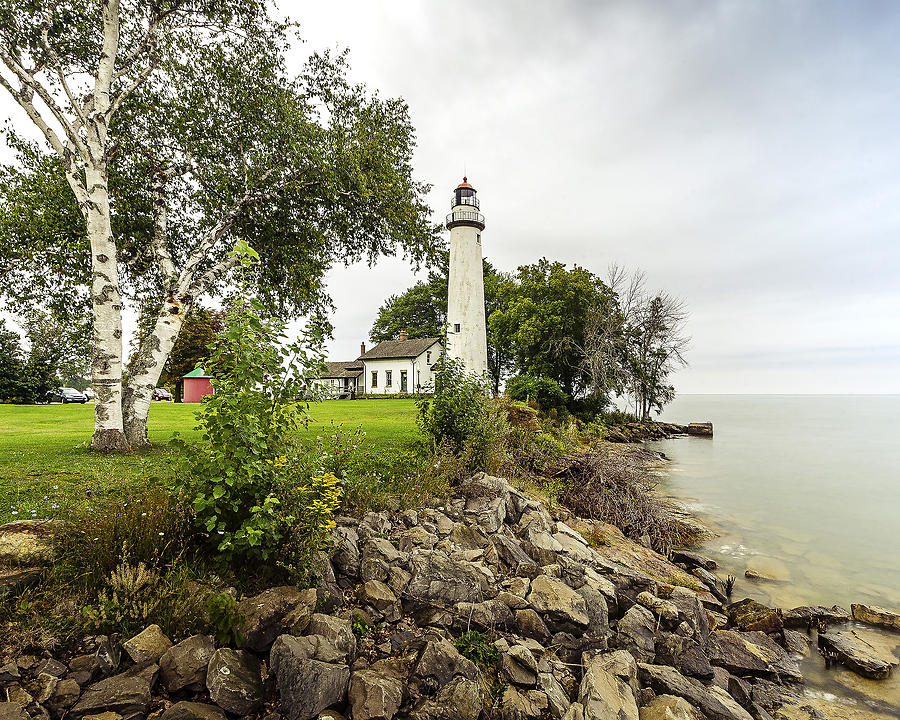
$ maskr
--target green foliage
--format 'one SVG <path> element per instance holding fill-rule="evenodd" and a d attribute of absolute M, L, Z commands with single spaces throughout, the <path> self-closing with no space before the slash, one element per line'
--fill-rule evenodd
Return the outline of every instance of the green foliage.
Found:
<path fill-rule="evenodd" d="M 232 594 L 216 591 L 208 594 L 203 603 L 203 609 L 209 622 L 213 629 L 216 646 L 228 646 L 240 648 L 243 644 L 242 632 L 247 620 L 238 608 L 238 603 Z"/>
<path fill-rule="evenodd" d="M 454 640 L 454 644 L 459 653 L 471 661 L 483 671 L 494 667 L 499 659 L 499 652 L 493 645 L 489 644 L 483 634 L 475 630 L 464 633 Z"/>
<path fill-rule="evenodd" d="M 371 632 L 372 627 L 363 615 L 358 612 L 354 612 L 351 619 L 351 628 L 358 641 L 362 640 L 366 636 Z"/>
<path fill-rule="evenodd" d="M 285 528 L 279 520 L 281 502 L 275 492 L 283 473 L 288 445 L 300 426 L 307 422 L 307 409 L 297 399 L 308 395 L 321 366 L 320 356 L 312 348 L 321 344 L 321 331 L 310 330 L 311 345 L 299 341 L 286 346 L 284 321 L 264 316 L 264 310 L 257 300 L 239 298 L 232 303 L 207 368 L 214 378 L 215 394 L 205 399 L 197 414 L 203 442 L 180 486 L 189 499 L 199 528 L 224 558 L 267 559 L 283 538 Z M 255 254 L 244 245 L 242 261 L 249 266 Z"/>
<path fill-rule="evenodd" d="M 519 371 L 533 376 L 553 378 L 569 396 L 576 396 L 589 385 L 589 374 L 583 364 L 583 349 L 586 345 L 587 328 L 592 309 L 605 303 L 612 295 L 612 291 L 596 276 L 587 270 L 577 266 L 567 269 L 565 264 L 542 259 L 536 263 L 519 267 L 514 281 L 502 287 L 500 295 L 505 305 L 490 316 L 490 325 L 501 347 L 512 356 Z"/>
<path fill-rule="evenodd" d="M 506 386 L 506 393 L 511 399 L 526 402 L 535 401 L 543 412 L 565 409 L 568 397 L 555 379 L 544 377 L 534 377 L 529 375 L 521 374 L 510 379 Z"/>
<path fill-rule="evenodd" d="M 33 348 L 29 358 L 25 358 L 20 345 L 20 336 L 14 331 L 6 329 L 5 321 L 0 317 L 0 402 L 34 403 L 43 399 L 47 393 L 58 384 L 56 365 L 46 359 Z"/>
<path fill-rule="evenodd" d="M 418 401 L 419 423 L 427 439 L 436 446 L 444 442 L 448 442 L 455 451 L 460 452 L 487 411 L 486 384 L 477 374 L 467 372 L 460 360 L 442 356 L 435 377 L 431 396 L 422 398 Z"/>

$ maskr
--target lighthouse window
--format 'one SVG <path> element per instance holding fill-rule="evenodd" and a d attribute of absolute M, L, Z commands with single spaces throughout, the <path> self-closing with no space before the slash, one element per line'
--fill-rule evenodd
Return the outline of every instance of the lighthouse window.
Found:
<path fill-rule="evenodd" d="M 454 325 L 454 331 L 458 333 L 459 332 L 461 327 L 458 323 Z"/>
<path fill-rule="evenodd" d="M 479 245 L 481 242 L 481 236 L 479 232 L 477 235 L 476 233 L 476 240 Z"/>

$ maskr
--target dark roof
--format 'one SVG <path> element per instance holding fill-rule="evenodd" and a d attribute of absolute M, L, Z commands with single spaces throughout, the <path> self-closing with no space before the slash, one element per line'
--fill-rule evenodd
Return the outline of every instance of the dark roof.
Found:
<path fill-rule="evenodd" d="M 417 357 L 434 345 L 441 343 L 440 338 L 412 338 L 405 340 L 397 340 L 383 341 L 361 356 L 359 360 L 367 360 L 397 358 L 412 358 Z"/>
<path fill-rule="evenodd" d="M 326 371 L 319 376 L 322 378 L 338 378 L 357 377 L 363 372 L 363 367 L 361 361 L 352 361 L 348 362 L 326 362 Z"/>

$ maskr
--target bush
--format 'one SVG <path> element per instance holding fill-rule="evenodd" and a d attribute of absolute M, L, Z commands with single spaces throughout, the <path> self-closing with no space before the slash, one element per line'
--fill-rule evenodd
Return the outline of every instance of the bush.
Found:
<path fill-rule="evenodd" d="M 609 400 L 604 396 L 596 396 L 593 395 L 582 398 L 574 399 L 568 404 L 569 411 L 579 419 L 584 422 L 591 422 L 599 417 L 602 417 L 603 412 L 609 405 Z"/>
<path fill-rule="evenodd" d="M 510 379 L 506 386 L 506 393 L 509 398 L 522 402 L 535 401 L 545 414 L 555 409 L 558 413 L 565 410 L 569 398 L 556 381 L 550 378 L 537 377 L 521 374 Z"/>
<path fill-rule="evenodd" d="M 261 304 L 254 299 L 237 298 L 230 306 L 207 368 L 214 379 L 215 394 L 205 399 L 197 415 L 203 442 L 194 452 L 195 460 L 179 487 L 190 500 L 199 529 L 226 560 L 267 560 L 279 546 L 287 529 L 284 522 L 293 515 L 282 513 L 276 491 L 289 471 L 291 443 L 299 426 L 308 422 L 307 409 L 297 399 L 314 394 L 312 380 L 320 373 L 321 357 L 311 349 L 321 347 L 322 333 L 313 327 L 308 333 L 311 343 L 284 344 L 286 323 L 276 318 L 267 317 Z M 236 252 L 245 269 L 259 257 L 244 244 Z"/>
<path fill-rule="evenodd" d="M 507 459 L 508 437 L 511 431 L 505 412 L 500 405 L 487 399 L 487 380 L 473 373 L 467 373 L 460 361 L 444 357 L 440 362 L 431 397 L 420 398 L 418 402 L 419 415 L 418 420 L 427 441 L 437 454 L 439 447 L 462 458 L 467 472 L 483 471 L 493 473 L 498 472 Z"/>

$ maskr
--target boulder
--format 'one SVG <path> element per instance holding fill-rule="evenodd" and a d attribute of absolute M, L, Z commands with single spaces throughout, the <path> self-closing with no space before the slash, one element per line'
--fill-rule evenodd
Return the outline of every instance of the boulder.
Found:
<path fill-rule="evenodd" d="M 69 663 L 69 674 L 66 676 L 73 679 L 81 686 L 86 685 L 94 680 L 100 669 L 100 664 L 98 659 L 96 653 L 91 653 L 73 657 Z M 0 684 L 2 684 L 2 679 L 0 679 Z"/>
<path fill-rule="evenodd" d="M 454 645 L 444 639 L 430 639 L 424 645 L 415 663 L 413 677 L 436 690 L 451 681 L 454 677 L 461 676 L 471 680 L 477 680 L 479 676 L 478 668 L 473 663 L 458 652 Z"/>
<path fill-rule="evenodd" d="M 750 598 L 746 598 L 725 608 L 725 613 L 731 622 L 739 631 L 758 631 L 766 633 L 780 632 L 784 627 L 782 619 L 776 611 Z"/>
<path fill-rule="evenodd" d="M 412 552 L 409 569 L 412 576 L 405 593 L 413 603 L 419 602 L 428 606 L 438 605 L 448 609 L 460 601 L 478 602 L 491 594 L 489 579 L 471 563 L 453 560 L 440 550 Z"/>
<path fill-rule="evenodd" d="M 499 534 L 496 534 L 490 539 L 501 567 L 510 574 L 521 576 L 534 577 L 539 573 L 539 565 L 525 551 L 519 542 L 514 538 Z"/>
<path fill-rule="evenodd" d="M 317 594 L 315 589 L 300 590 L 292 586 L 281 586 L 268 589 L 257 595 L 243 600 L 238 605 L 238 610 L 244 618 L 243 637 L 244 644 L 247 648 L 256 652 L 266 652 L 277 637 L 283 634 L 299 635 L 305 630 L 316 607 Z"/>
<path fill-rule="evenodd" d="M 639 714 L 633 691 L 628 683 L 604 669 L 602 655 L 593 659 L 585 670 L 578 693 L 578 702 L 582 705 L 585 718 L 615 718 L 619 720 L 638 720 Z"/>
<path fill-rule="evenodd" d="M 789 629 L 785 629 L 783 637 L 784 641 L 783 645 L 788 652 L 798 655 L 806 657 L 810 656 L 810 638 L 805 634 Z"/>
<path fill-rule="evenodd" d="M 681 549 L 672 551 L 671 558 L 673 562 L 686 564 L 692 567 L 700 567 L 709 570 L 715 570 L 718 566 L 716 561 L 688 550 Z"/>
<path fill-rule="evenodd" d="M 618 622 L 617 631 L 615 641 L 617 647 L 627 650 L 639 661 L 651 661 L 655 654 L 655 644 L 656 620 L 651 612 L 640 605 L 633 605 Z"/>
<path fill-rule="evenodd" d="M 426 701 L 410 714 L 410 720 L 479 720 L 483 707 L 483 699 L 481 691 L 477 682 L 463 677 L 456 677 L 447 684 L 443 686 L 434 698 Z"/>
<path fill-rule="evenodd" d="M 80 686 L 73 679 L 58 679 L 51 676 L 43 675 L 38 678 L 48 678 L 49 681 L 37 699 L 50 713 L 54 717 L 63 717 L 68 709 L 78 700 L 81 692 Z"/>
<path fill-rule="evenodd" d="M 548 702 L 548 713 L 553 720 L 559 720 L 566 712 L 571 704 L 568 694 L 562 684 L 552 672 L 539 672 L 537 687 L 547 696 Z"/>
<path fill-rule="evenodd" d="M 343 703 L 346 697 L 350 678 L 350 668 L 345 664 L 330 663 L 314 659 L 310 656 L 311 643 L 300 642 L 308 639 L 285 635 L 278 638 L 272 646 L 270 657 L 271 671 L 275 674 L 280 695 L 282 711 L 289 720 L 311 720 L 326 708 Z"/>
<path fill-rule="evenodd" d="M 710 422 L 699 423 L 693 422 L 687 425 L 684 429 L 688 435 L 702 437 L 713 437 L 713 424 Z"/>
<path fill-rule="evenodd" d="M 458 625 L 473 626 L 483 629 L 504 629 L 512 626 L 514 622 L 514 615 L 507 605 L 494 599 L 479 603 L 458 603 L 454 608 L 454 613 L 458 619 Z"/>
<path fill-rule="evenodd" d="M 692 705 L 682 698 L 671 695 L 660 695 L 640 710 L 640 720 L 704 720 L 698 712 Z"/>
<path fill-rule="evenodd" d="M 550 637 L 550 632 L 546 625 L 539 615 L 531 608 L 528 608 L 520 610 L 516 610 L 514 614 L 515 625 L 518 631 L 522 636 L 542 642 Z"/>
<path fill-rule="evenodd" d="M 162 655 L 172 646 L 172 642 L 165 635 L 157 624 L 146 627 L 142 632 L 123 643 L 123 648 L 135 663 L 149 661 L 158 662 Z"/>
<path fill-rule="evenodd" d="M 790 628 L 806 628 L 819 621 L 823 621 L 827 624 L 841 624 L 847 622 L 851 619 L 851 614 L 846 610 L 836 605 L 830 608 L 819 606 L 800 606 L 784 612 L 782 616 L 784 626 Z"/>
<path fill-rule="evenodd" d="M 638 594 L 636 599 L 637 603 L 646 608 L 655 614 L 661 619 L 669 623 L 676 623 L 679 619 L 679 611 L 676 605 L 670 601 L 659 598 L 646 591 Z"/>
<path fill-rule="evenodd" d="M 852 604 L 851 609 L 853 618 L 861 622 L 893 630 L 900 631 L 900 613 L 877 606 L 862 604 Z"/>
<path fill-rule="evenodd" d="M 24 706 L 16 702 L 4 702 L 0 701 L 0 720 L 31 720 L 31 716 L 26 711 Z"/>
<path fill-rule="evenodd" d="M 391 613 L 395 608 L 398 601 L 396 596 L 388 585 L 378 580 L 369 580 L 363 584 L 358 593 L 358 599 L 360 603 L 366 604 L 371 606 L 381 613 Z"/>
<path fill-rule="evenodd" d="M 500 720 L 540 720 L 549 707 L 549 702 L 547 696 L 539 690 L 525 690 L 510 685 L 505 691 L 500 701 L 499 716 Z"/>
<path fill-rule="evenodd" d="M 888 677 L 896 665 L 900 664 L 900 660 L 892 656 L 887 656 L 853 631 L 847 632 L 818 633 L 818 646 L 836 655 L 840 662 L 858 674 L 873 679 L 882 679 Z"/>
<path fill-rule="evenodd" d="M 220 708 L 213 705 L 202 703 L 184 701 L 180 701 L 171 706 L 160 716 L 160 720 L 226 720 L 226 716 Z"/>
<path fill-rule="evenodd" d="M 349 661 L 355 660 L 357 645 L 357 639 L 353 632 L 351 621 L 344 619 L 319 613 L 312 615 L 307 631 L 310 636 L 322 637 Z M 319 656 L 315 659 L 324 659 Z"/>
<path fill-rule="evenodd" d="M 157 679 L 159 668 L 154 662 L 144 662 L 136 665 L 124 672 L 93 684 L 84 690 L 76 704 L 70 710 L 68 716 L 76 719 L 108 711 L 116 712 L 125 720 L 138 720 L 146 717 L 151 702 L 151 690 Z"/>
<path fill-rule="evenodd" d="M 684 698 L 710 720 L 753 720 L 752 716 L 721 688 L 705 686 L 695 679 L 685 677 L 672 667 L 646 664 L 638 665 L 640 678 L 643 684 L 648 685 L 658 694 L 669 694 Z"/>
<path fill-rule="evenodd" d="M 531 589 L 527 599 L 532 608 L 541 613 L 545 613 L 555 619 L 585 627 L 589 625 L 590 619 L 584 598 L 561 581 L 546 575 L 540 575 L 531 582 Z"/>
<path fill-rule="evenodd" d="M 528 687 L 534 687 L 538 679 L 538 669 L 537 664 L 530 650 L 521 645 L 514 645 L 507 652 L 502 654 L 500 658 L 500 675 L 511 683 Z"/>
<path fill-rule="evenodd" d="M 169 648 L 160 659 L 160 679 L 163 685 L 169 693 L 174 693 L 185 689 L 198 690 L 204 687 L 207 675 L 207 668 L 216 648 L 212 638 L 205 635 L 195 635 Z"/>
<path fill-rule="evenodd" d="M 359 548 L 359 536 L 357 531 L 354 527 L 338 525 L 332 533 L 333 553 L 331 559 L 337 574 L 344 576 L 353 580 L 358 578 L 360 573 L 361 559 Z"/>
<path fill-rule="evenodd" d="M 656 639 L 656 664 L 662 664 L 671 665 L 679 669 L 684 675 L 704 680 L 710 680 L 714 678 L 715 671 L 707 655 L 696 640 L 673 633 L 665 633 Z"/>
<path fill-rule="evenodd" d="M 714 664 L 722 667 L 737 675 L 752 675 L 760 677 L 776 678 L 796 682 L 804 682 L 797 662 L 784 649 L 763 633 L 757 631 L 745 633 L 733 631 L 714 631 L 711 637 L 710 661 Z"/>
<path fill-rule="evenodd" d="M 353 673 L 350 679 L 348 694 L 348 699 L 351 709 L 351 715 L 354 720 L 392 720 L 402 703 L 404 686 L 403 681 L 393 669 L 384 667 L 396 662 L 392 660 L 375 662 L 370 668 Z"/>
<path fill-rule="evenodd" d="M 212 702 L 224 710 L 237 715 L 250 715 L 262 706 L 264 693 L 261 679 L 259 662 L 255 656 L 245 651 L 240 651 L 227 648 L 220 648 L 213 653 L 208 666 L 206 684 Z"/>
<path fill-rule="evenodd" d="M 0 564 L 17 565 L 43 565 L 52 561 L 55 535 L 67 526 L 65 522 L 57 520 L 19 520 L 0 526 Z"/>

